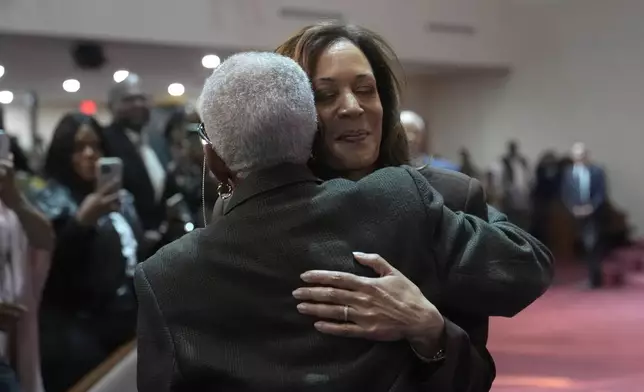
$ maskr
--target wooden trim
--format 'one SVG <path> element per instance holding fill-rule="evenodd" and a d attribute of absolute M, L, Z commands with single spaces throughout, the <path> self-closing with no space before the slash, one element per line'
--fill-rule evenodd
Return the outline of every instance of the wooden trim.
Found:
<path fill-rule="evenodd" d="M 67 392 L 87 392 L 104 377 L 119 363 L 130 353 L 136 348 L 136 341 L 134 340 L 122 346 L 118 349 L 97 367 L 85 376 Z"/>

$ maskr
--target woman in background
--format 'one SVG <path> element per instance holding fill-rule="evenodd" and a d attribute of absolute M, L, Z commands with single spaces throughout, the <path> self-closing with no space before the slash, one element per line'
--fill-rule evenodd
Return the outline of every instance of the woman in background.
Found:
<path fill-rule="evenodd" d="M 216 188 L 217 184 L 214 178 L 209 171 L 204 174 L 203 167 L 204 155 L 198 128 L 200 122 L 197 114 L 178 111 L 171 116 L 166 127 L 165 135 L 171 150 L 172 160 L 168 168 L 168 175 L 172 177 L 178 190 L 182 195 L 192 217 L 192 222 L 198 222 L 197 226 L 204 227 L 203 216 L 210 216 L 211 210 L 203 211 L 202 200 L 206 206 L 213 206 L 217 198 Z M 202 187 L 202 178 L 205 174 L 206 185 Z M 202 191 L 206 191 L 203 198 Z"/>
<path fill-rule="evenodd" d="M 133 269 L 140 259 L 142 232 L 134 207 L 132 196 L 114 183 L 96 189 L 96 167 L 98 159 L 104 155 L 104 144 L 101 129 L 94 118 L 80 114 L 67 114 L 56 127 L 45 161 L 44 172 L 48 182 L 42 189 L 35 189 L 31 196 L 37 205 L 53 223 L 57 237 L 49 278 L 46 285 L 41 308 L 41 341 L 43 378 L 47 392 L 61 392 L 67 390 L 104 360 L 115 350 L 134 338 L 136 323 L 136 303 L 132 286 Z"/>
<path fill-rule="evenodd" d="M 38 343 L 38 311 L 42 290 L 46 280 L 49 267 L 50 255 L 54 245 L 54 234 L 49 221 L 30 204 L 19 189 L 16 178 L 19 174 L 26 177 L 27 173 L 17 173 L 13 155 L 8 159 L 0 161 L 0 356 L 0 392 L 42 392 L 43 388 L 40 370 L 40 359 Z"/>

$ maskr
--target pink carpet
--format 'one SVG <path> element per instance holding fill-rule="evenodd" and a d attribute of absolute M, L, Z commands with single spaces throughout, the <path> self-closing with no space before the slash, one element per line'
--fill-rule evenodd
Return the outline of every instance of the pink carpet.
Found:
<path fill-rule="evenodd" d="M 548 392 L 552 391 L 573 392 L 644 392 L 644 273 L 629 273 L 625 287 L 584 292 L 577 283 L 570 283 L 569 279 L 554 287 L 539 300 L 513 319 L 492 319 L 489 347 L 497 363 L 497 379 L 493 388 L 493 392 Z"/>

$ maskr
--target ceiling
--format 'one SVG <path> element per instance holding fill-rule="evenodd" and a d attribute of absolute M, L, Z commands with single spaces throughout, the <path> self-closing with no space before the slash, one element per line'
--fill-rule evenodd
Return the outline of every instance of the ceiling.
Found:
<path fill-rule="evenodd" d="M 82 100 L 89 99 L 94 100 L 100 104 L 105 102 L 109 88 L 113 85 L 113 74 L 116 70 L 123 69 L 139 74 L 146 90 L 157 101 L 166 101 L 170 97 L 167 90 L 169 84 L 177 82 L 185 86 L 185 98 L 194 100 L 200 91 L 204 80 L 209 74 L 210 70 L 204 68 L 201 64 L 202 57 L 207 54 L 216 54 L 223 59 L 233 53 L 230 49 L 220 50 L 213 48 L 174 46 L 116 42 L 103 42 L 107 62 L 102 69 L 95 71 L 80 70 L 74 63 L 70 50 L 75 41 L 60 38 L 7 35 L 0 35 L 0 65 L 5 66 L 5 74 L 0 79 L 0 91 L 7 90 L 14 92 L 16 103 L 30 91 L 36 92 L 40 103 L 65 105 L 71 103 L 75 105 Z M 425 65 L 407 64 L 405 68 L 407 75 L 428 75 L 462 73 L 463 69 L 446 66 L 429 67 Z M 79 80 L 81 84 L 80 90 L 75 93 L 65 92 L 62 87 L 63 81 L 71 78 Z"/>
<path fill-rule="evenodd" d="M 0 35 L 0 63 L 5 69 L 5 74 L 0 80 L 0 90 L 9 90 L 13 92 L 16 100 L 24 92 L 35 91 L 40 101 L 50 103 L 77 102 L 84 99 L 91 99 L 101 103 L 106 100 L 108 89 L 114 84 L 113 73 L 122 68 L 139 75 L 147 92 L 157 99 L 168 97 L 167 86 L 177 81 L 185 86 L 187 97 L 196 96 L 210 71 L 201 65 L 201 60 L 204 55 L 213 53 L 223 58 L 232 53 L 204 48 L 171 47 L 167 46 L 104 42 L 104 50 L 107 62 L 102 69 L 95 71 L 80 70 L 75 64 L 69 51 L 74 42 L 66 39 L 20 36 Z M 82 85 L 77 93 L 66 93 L 62 87 L 63 81 L 71 78 L 79 80 Z"/>

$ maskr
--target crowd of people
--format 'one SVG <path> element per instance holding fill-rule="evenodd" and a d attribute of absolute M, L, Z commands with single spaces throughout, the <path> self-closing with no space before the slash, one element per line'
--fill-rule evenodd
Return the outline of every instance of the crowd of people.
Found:
<path fill-rule="evenodd" d="M 485 189 L 488 203 L 506 214 L 509 220 L 549 245 L 556 220 L 552 216 L 568 215 L 572 217 L 574 236 L 579 239 L 579 253 L 586 263 L 588 270 L 588 287 L 594 289 L 603 287 L 602 261 L 612 250 L 629 242 L 629 229 L 622 213 L 616 210 L 610 201 L 605 171 L 601 166 L 590 159 L 590 152 L 584 143 L 577 142 L 570 148 L 569 153 L 561 156 L 552 151 L 545 151 L 536 165 L 531 164 L 530 160 L 521 153 L 518 142 L 514 140 L 508 141 L 506 151 L 500 158 L 484 169 L 477 167 L 472 160 L 468 150 L 463 147 L 460 152 L 460 162 L 455 163 L 436 154 L 428 129 L 423 118 L 415 112 L 404 110 L 399 117 L 408 139 L 411 162 L 415 167 L 430 166 L 434 168 L 460 172 L 481 182 Z"/>
<path fill-rule="evenodd" d="M 16 371 L 23 391 L 66 391 L 104 360 L 119 347 L 135 338 L 137 303 L 132 283 L 135 265 L 155 253 L 157 249 L 199 226 L 203 226 L 202 189 L 206 190 L 203 200 L 212 208 L 216 192 L 211 175 L 205 177 L 206 185 L 202 188 L 202 169 L 203 152 L 195 121 L 182 109 L 177 109 L 170 117 L 166 129 L 156 131 L 163 143 L 151 143 L 155 133 L 146 129 L 150 118 L 151 104 L 135 74 L 109 91 L 109 105 L 114 121 L 105 128 L 93 117 L 79 113 L 69 113 L 60 120 L 39 166 L 34 168 L 15 140 L 11 140 L 12 159 L 2 163 L 2 181 L 0 210 L 3 254 L 10 255 L 3 261 L 2 302 L 4 372 L 0 377 L 16 391 L 19 385 L 11 379 Z M 122 182 L 96 187 L 97 163 L 104 156 L 119 157 L 124 165 Z"/>
<path fill-rule="evenodd" d="M 394 68 L 395 54 L 377 34 L 357 26 L 323 23 L 305 28 L 270 53 L 243 53 L 227 59 L 206 82 L 195 112 L 175 111 L 163 130 L 149 131 L 150 103 L 136 74 L 115 85 L 108 95 L 113 122 L 104 127 L 90 116 L 70 112 L 57 125 L 41 168 L 18 167 L 17 153 L 11 162 L 0 162 L 0 210 L 3 253 L 11 255 L 11 278 L 4 277 L 2 289 L 14 293 L 2 299 L 3 358 L 0 369 L 0 390 L 65 392 L 124 343 L 138 339 L 138 389 L 142 392 L 217 390 L 246 391 L 362 390 L 405 391 L 414 390 L 489 391 L 495 376 L 494 363 L 486 347 L 489 316 L 514 316 L 544 293 L 553 278 L 553 257 L 542 243 L 487 203 L 482 183 L 448 161 L 417 148 L 425 126 L 420 116 L 399 109 L 400 88 Z M 96 186 L 98 160 L 105 156 L 121 158 L 124 168 L 122 182 Z M 588 216 L 570 196 L 580 220 Z"/>

